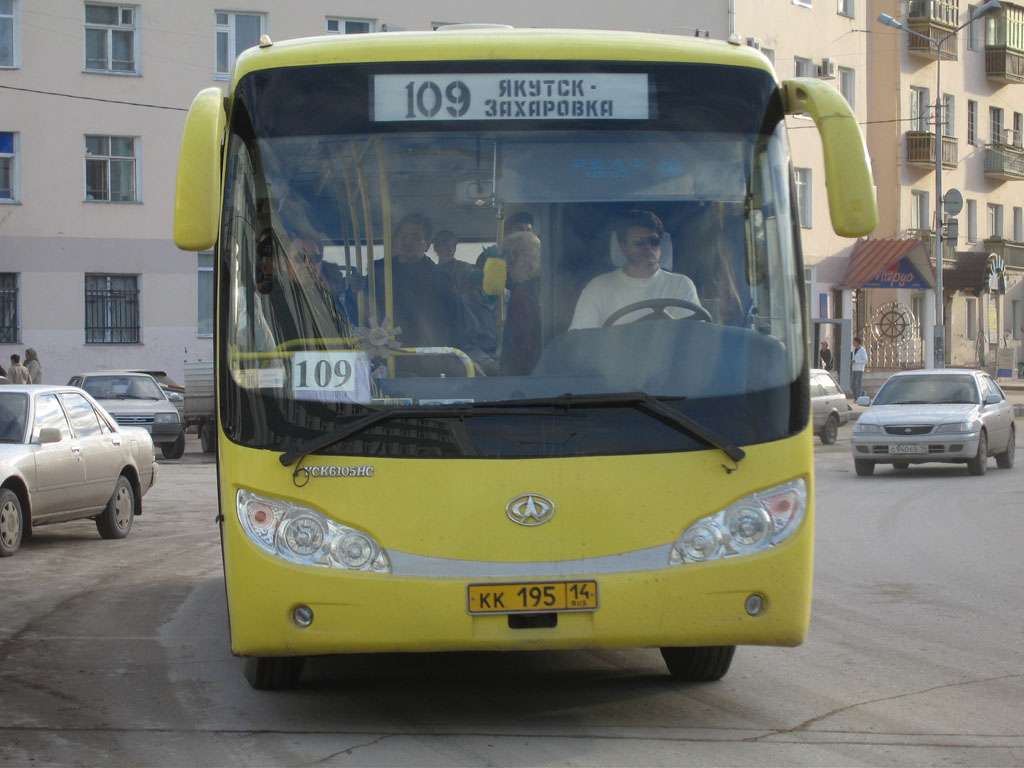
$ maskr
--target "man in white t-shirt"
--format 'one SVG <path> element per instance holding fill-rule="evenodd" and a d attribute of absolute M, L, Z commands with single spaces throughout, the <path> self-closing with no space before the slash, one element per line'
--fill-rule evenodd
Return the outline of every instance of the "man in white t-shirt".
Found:
<path fill-rule="evenodd" d="M 684 275 L 663 270 L 659 266 L 664 228 L 659 218 L 650 211 L 633 210 L 626 215 L 615 231 L 626 260 L 622 269 L 600 275 L 589 282 L 579 297 L 570 328 L 574 329 L 602 327 L 607 319 L 617 311 L 632 304 L 655 299 L 679 299 L 700 307 L 698 295 L 692 280 Z M 656 310 L 645 308 L 626 314 L 613 324 L 630 323 L 642 319 Z M 682 318 L 694 314 L 692 310 L 671 305 L 663 310 L 672 318 Z"/>

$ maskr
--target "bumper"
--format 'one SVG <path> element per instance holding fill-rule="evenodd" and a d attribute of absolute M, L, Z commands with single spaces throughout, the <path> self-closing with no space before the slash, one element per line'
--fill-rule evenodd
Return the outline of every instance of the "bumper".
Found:
<path fill-rule="evenodd" d="M 151 432 L 154 443 L 160 444 L 167 443 L 174 443 L 182 433 L 182 426 L 178 423 L 153 423 Z"/>
<path fill-rule="evenodd" d="M 851 442 L 853 459 L 870 460 L 880 463 L 905 462 L 914 463 L 937 462 L 964 462 L 972 458 L 977 454 L 980 432 L 967 433 L 930 434 L 921 436 L 867 435 L 853 435 Z"/>
<path fill-rule="evenodd" d="M 591 577 L 598 582 L 599 606 L 595 612 L 557 612 L 555 626 L 514 628 L 507 614 L 472 615 L 467 612 L 467 587 L 469 583 L 523 581 L 527 579 L 489 579 L 419 578 L 294 566 L 263 554 L 227 530 L 225 565 L 237 577 L 228 579 L 228 599 L 233 653 L 256 656 L 313 655 L 364 652 L 402 652 L 468 650 L 522 650 L 755 644 L 786 646 L 799 645 L 806 637 L 810 606 L 813 527 L 807 519 L 801 532 L 775 549 L 753 556 L 646 571 L 573 576 L 573 580 Z M 290 618 L 297 605 L 311 607 L 315 619 L 308 628 L 299 628 Z M 754 618 L 744 608 L 751 594 L 762 595 L 768 609 Z"/>

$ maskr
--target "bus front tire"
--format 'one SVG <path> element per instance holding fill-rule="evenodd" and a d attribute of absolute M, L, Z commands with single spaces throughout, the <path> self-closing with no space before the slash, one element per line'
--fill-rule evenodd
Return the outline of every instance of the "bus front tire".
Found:
<path fill-rule="evenodd" d="M 673 679 L 691 682 L 708 682 L 720 680 L 728 671 L 735 652 L 735 646 L 708 646 L 706 647 L 668 647 L 659 649 Z"/>
<path fill-rule="evenodd" d="M 245 664 L 245 677 L 253 689 L 260 690 L 281 690 L 294 687 L 300 676 L 305 663 L 305 657 L 247 657 Z"/>

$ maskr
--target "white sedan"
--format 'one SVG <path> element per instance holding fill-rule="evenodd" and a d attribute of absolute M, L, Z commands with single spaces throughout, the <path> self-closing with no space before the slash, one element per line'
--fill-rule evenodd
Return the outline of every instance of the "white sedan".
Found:
<path fill-rule="evenodd" d="M 83 390 L 68 386 L 10 385 L 0 387 L 0 557 L 13 555 L 37 526 L 92 517 L 102 538 L 121 539 L 129 534 L 134 516 L 142 513 L 142 497 L 156 482 L 157 470 L 152 439 L 146 429 L 118 426 L 114 419 Z"/>
<path fill-rule="evenodd" d="M 860 405 L 871 405 L 855 423 L 851 443 L 856 473 L 862 476 L 871 475 L 877 463 L 890 464 L 897 469 L 906 469 L 911 464 L 930 462 L 965 463 L 972 476 L 985 474 L 989 456 L 995 456 L 999 468 L 1012 468 L 1015 452 L 1014 409 L 998 385 L 988 374 L 977 370 L 940 369 L 899 372 L 890 377 L 870 402 L 865 396 L 857 400 Z"/>

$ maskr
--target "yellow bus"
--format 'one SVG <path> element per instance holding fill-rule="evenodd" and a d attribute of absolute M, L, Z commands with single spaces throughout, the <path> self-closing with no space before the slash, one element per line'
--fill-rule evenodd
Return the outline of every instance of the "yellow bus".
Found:
<path fill-rule="evenodd" d="M 786 114 L 810 115 L 821 133 L 833 229 L 851 238 L 871 232 L 878 218 L 865 145 L 848 105 L 828 82 L 800 79 L 780 83 L 762 54 L 732 42 L 622 32 L 454 28 L 262 43 L 238 57 L 227 97 L 216 87 L 198 94 L 186 120 L 178 171 L 174 240 L 185 251 L 216 249 L 217 456 L 221 535 L 232 648 L 254 689 L 294 686 L 308 656 L 350 653 L 632 647 L 659 649 L 673 677 L 715 681 L 727 672 L 737 644 L 796 646 L 805 638 L 811 605 L 814 496 L 806 318 L 798 209 L 785 130 Z"/>

